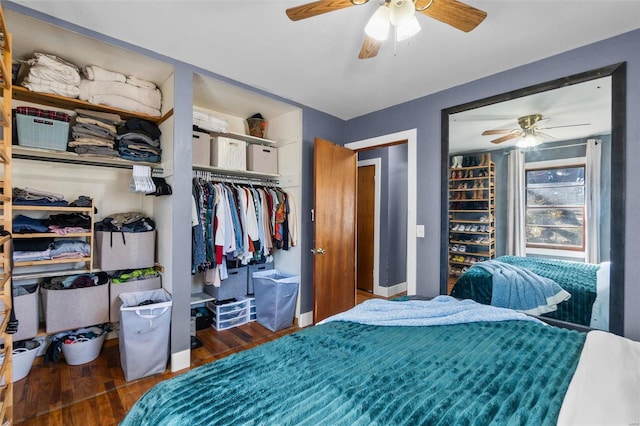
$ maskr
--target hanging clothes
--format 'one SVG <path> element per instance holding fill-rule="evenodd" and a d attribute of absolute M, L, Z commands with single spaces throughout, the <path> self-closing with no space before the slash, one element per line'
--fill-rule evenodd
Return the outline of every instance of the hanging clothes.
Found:
<path fill-rule="evenodd" d="M 222 182 L 211 182 L 196 176 L 192 182 L 192 230 L 192 273 L 205 272 L 217 269 L 219 274 L 224 274 L 226 270 L 218 269 L 222 264 L 226 266 L 226 260 L 234 260 L 245 266 L 252 262 L 263 263 L 273 255 L 275 249 L 287 250 L 296 244 L 295 227 L 295 210 L 291 206 L 291 196 L 279 187 Z M 215 280 L 215 274 L 208 272 L 206 281 Z"/>

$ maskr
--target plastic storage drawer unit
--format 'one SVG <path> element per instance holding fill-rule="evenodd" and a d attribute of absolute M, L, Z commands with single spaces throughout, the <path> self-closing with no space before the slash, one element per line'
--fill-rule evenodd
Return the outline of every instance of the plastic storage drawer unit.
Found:
<path fill-rule="evenodd" d="M 249 322 L 251 310 L 251 303 L 254 298 L 245 298 L 241 300 L 220 305 L 211 302 L 207 302 L 207 308 L 213 312 L 213 320 L 212 327 L 219 331 L 235 327 Z"/>

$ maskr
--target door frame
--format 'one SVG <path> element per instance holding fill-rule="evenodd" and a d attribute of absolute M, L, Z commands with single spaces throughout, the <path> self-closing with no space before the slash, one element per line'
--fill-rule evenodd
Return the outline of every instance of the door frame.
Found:
<path fill-rule="evenodd" d="M 382 295 L 383 290 L 380 286 L 379 274 L 380 272 L 379 262 L 380 258 L 380 217 L 381 175 L 381 158 L 375 158 L 371 159 L 361 160 L 357 161 L 357 168 L 364 166 L 374 166 L 374 234 L 373 285 L 373 295 Z"/>
<path fill-rule="evenodd" d="M 417 225 L 417 128 L 407 130 L 394 133 L 348 143 L 344 145 L 347 148 L 357 151 L 382 145 L 387 145 L 400 140 L 406 140 L 408 149 L 407 180 L 407 197 L 408 202 L 407 209 L 407 286 L 406 290 L 408 295 L 416 295 L 417 247 L 416 235 Z M 379 287 L 384 291 L 385 288 Z"/>

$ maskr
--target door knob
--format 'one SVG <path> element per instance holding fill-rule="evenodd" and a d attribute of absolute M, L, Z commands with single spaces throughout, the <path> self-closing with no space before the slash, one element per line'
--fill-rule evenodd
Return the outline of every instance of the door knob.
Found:
<path fill-rule="evenodd" d="M 321 255 L 326 253 L 325 249 L 321 248 L 316 248 L 318 249 L 311 249 L 312 254 L 317 255 Z"/>

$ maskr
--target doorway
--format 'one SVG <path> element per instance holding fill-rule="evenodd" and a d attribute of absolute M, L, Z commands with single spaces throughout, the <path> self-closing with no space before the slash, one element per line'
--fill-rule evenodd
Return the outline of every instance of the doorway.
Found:
<path fill-rule="evenodd" d="M 357 212 L 357 289 L 376 294 L 375 289 L 379 284 L 380 228 L 381 158 L 375 158 L 358 161 Z"/>
<path fill-rule="evenodd" d="M 406 282 L 398 286 L 386 287 L 376 286 L 374 281 L 374 294 L 386 297 L 406 291 L 408 295 L 416 295 L 416 228 L 417 216 L 416 212 L 417 198 L 417 129 L 412 129 L 395 133 L 345 144 L 345 147 L 353 150 L 357 152 L 396 144 L 400 141 L 407 144 L 407 206 L 406 215 L 407 219 L 406 240 Z"/>

